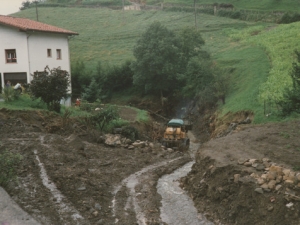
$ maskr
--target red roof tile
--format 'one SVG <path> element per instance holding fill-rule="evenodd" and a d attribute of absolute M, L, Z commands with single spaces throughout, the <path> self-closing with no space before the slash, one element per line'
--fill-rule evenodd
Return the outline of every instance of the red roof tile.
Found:
<path fill-rule="evenodd" d="M 0 24 L 2 24 L 18 28 L 23 31 L 39 31 L 44 32 L 59 33 L 71 35 L 78 35 L 78 33 L 68 30 L 57 27 L 43 23 L 24 18 L 19 18 L 15 17 L 7 16 L 0 15 Z"/>

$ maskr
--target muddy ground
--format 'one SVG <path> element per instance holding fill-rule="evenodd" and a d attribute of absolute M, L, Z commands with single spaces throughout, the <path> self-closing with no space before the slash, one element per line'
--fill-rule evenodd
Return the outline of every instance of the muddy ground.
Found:
<path fill-rule="evenodd" d="M 6 150 L 22 156 L 22 161 L 17 167 L 17 178 L 4 187 L 13 199 L 26 211 L 42 224 L 50 225 L 71 224 L 118 224 L 125 225 L 142 224 L 142 220 L 149 224 L 163 224 L 159 216 L 160 197 L 156 192 L 157 179 L 165 173 L 169 173 L 191 160 L 190 155 L 184 152 L 162 150 L 159 146 L 130 149 L 123 147 L 110 147 L 104 144 L 101 133 L 87 128 L 78 121 L 67 118 L 64 119 L 53 114 L 39 111 L 10 111 L 6 109 L 0 109 L 0 153 Z M 277 183 L 283 186 L 278 190 L 265 188 L 261 193 L 257 192 L 258 185 L 252 173 L 259 175 L 269 172 L 264 169 L 258 171 L 255 167 L 239 163 L 252 159 L 257 159 L 257 163 L 262 163 L 262 158 L 268 158 L 269 167 L 274 164 L 296 171 L 300 169 L 300 122 L 293 122 L 255 126 L 240 123 L 228 132 L 229 124 L 219 131 L 220 137 L 214 132 L 212 140 L 203 144 L 196 156 L 196 162 L 188 176 L 181 180 L 182 187 L 187 190 L 199 212 L 204 213 L 208 219 L 218 224 L 299 224 L 299 203 L 296 197 L 300 195 L 297 177 L 293 184 L 282 181 Z M 153 136 L 153 130 L 149 124 L 147 126 L 134 122 L 137 113 L 127 109 L 123 113 L 123 117 L 129 120 L 140 130 L 142 140 Z M 205 140 L 209 137 L 207 131 L 216 130 L 215 123 L 207 127 Z M 201 141 L 201 132 L 195 131 Z M 293 198 L 284 192 L 292 193 Z M 241 116 L 240 121 L 246 119 Z M 200 129 L 199 125 L 194 129 Z"/>
<path fill-rule="evenodd" d="M 196 161 L 187 177 L 181 179 L 181 187 L 187 191 L 194 202 L 198 210 L 211 220 L 221 224 L 285 225 L 287 224 L 292 225 L 300 224 L 300 142 L 299 138 L 300 132 L 300 121 L 293 121 L 281 123 L 260 125 L 256 125 L 236 124 L 245 120 L 240 114 L 235 116 L 234 120 L 235 124 L 227 124 L 227 128 L 236 126 L 235 129 L 225 129 L 218 134 L 226 134 L 226 136 L 212 139 L 201 146 L 196 155 Z M 212 136 L 217 136 L 215 132 Z"/>
<path fill-rule="evenodd" d="M 130 149 L 123 147 L 110 147 L 103 143 L 103 135 L 99 132 L 89 129 L 78 121 L 70 119 L 64 119 L 54 114 L 40 111 L 12 111 L 5 109 L 0 109 L 0 152 L 9 151 L 22 156 L 22 160 L 16 169 L 18 178 L 4 187 L 13 199 L 26 211 L 42 224 L 52 225 L 67 224 L 120 224 L 129 225 L 136 224 L 136 215 L 133 203 L 129 202 L 130 193 L 124 181 L 127 177 L 144 168 L 150 167 L 139 177 L 135 178 L 143 181 L 136 184 L 136 190 L 139 196 L 135 201 L 141 201 L 140 206 L 148 220 L 148 224 L 160 224 L 159 211 L 160 196 L 155 193 L 156 182 L 161 175 L 172 171 L 191 160 L 188 154 L 180 152 L 162 150 L 160 144 L 149 147 Z M 122 118 L 132 121 L 132 125 L 139 129 L 141 137 L 151 137 L 154 131 L 151 125 L 145 125 L 133 122 L 136 117 L 136 111 L 125 108 L 120 111 Z"/>

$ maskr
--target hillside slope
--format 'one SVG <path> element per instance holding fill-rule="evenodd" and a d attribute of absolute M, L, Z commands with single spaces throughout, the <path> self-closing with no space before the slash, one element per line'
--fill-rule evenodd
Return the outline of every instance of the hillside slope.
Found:
<path fill-rule="evenodd" d="M 274 24 L 242 21 L 203 14 L 199 14 L 197 25 L 206 43 L 204 49 L 211 53 L 213 60 L 222 68 L 229 70 L 230 86 L 225 105 L 220 105 L 220 115 L 224 115 L 229 112 L 236 112 L 242 110 L 249 110 L 255 114 L 254 122 L 258 123 L 281 120 L 282 118 L 276 116 L 277 109 L 275 104 L 273 96 L 281 96 L 284 88 L 290 86 L 289 70 L 293 61 L 293 51 L 300 47 L 297 40 L 297 32 L 300 22 L 289 25 L 282 25 L 278 27 Z M 133 47 L 140 36 L 153 21 L 159 21 L 169 29 L 177 31 L 186 26 L 195 26 L 195 18 L 193 13 L 185 12 L 145 11 L 122 11 L 105 8 L 39 8 L 39 21 L 58 26 L 78 32 L 79 36 L 70 39 L 71 60 L 72 66 L 78 61 L 83 61 L 90 74 L 95 73 L 99 61 L 103 67 L 123 64 L 128 59 L 133 60 Z M 13 15 L 35 19 L 35 9 L 28 9 Z M 272 115 L 266 118 L 265 114 Z"/>

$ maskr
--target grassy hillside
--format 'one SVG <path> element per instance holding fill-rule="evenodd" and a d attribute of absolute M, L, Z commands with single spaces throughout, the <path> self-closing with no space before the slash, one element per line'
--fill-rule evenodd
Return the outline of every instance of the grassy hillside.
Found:
<path fill-rule="evenodd" d="M 250 0 L 252 1 L 246 0 L 196 0 L 196 4 L 198 5 L 219 3 L 233 4 L 236 9 L 244 9 L 261 10 L 274 11 L 272 10 L 287 11 L 299 11 L 300 6 L 300 2 L 296 0 Z M 191 6 L 194 4 L 194 0 L 141 0 L 141 2 L 146 2 L 147 5 L 159 5 L 163 2 L 166 5 L 180 5 Z M 101 4 L 102 5 L 117 5 L 121 6 L 122 2 L 118 0 L 82 0 L 81 3 L 84 6 Z M 47 2 L 57 3 L 58 2 L 65 2 L 69 4 L 76 5 L 78 6 L 78 0 L 64 0 L 66 1 L 60 0 L 61 1 L 55 0 L 48 0 Z M 125 4 L 130 4 L 129 0 L 124 0 Z M 139 2 L 136 0 L 130 0 L 134 1 Z"/>
<path fill-rule="evenodd" d="M 39 8 L 39 21 L 47 23 L 74 31 L 78 32 L 80 36 L 75 36 L 70 40 L 71 58 L 72 62 L 79 60 L 84 61 L 87 66 L 92 69 L 95 68 L 98 61 L 105 65 L 106 64 L 115 65 L 123 63 L 127 59 L 133 59 L 132 50 L 138 38 L 153 21 L 160 21 L 171 30 L 178 30 L 185 26 L 194 26 L 194 17 L 193 13 L 177 12 L 149 11 L 120 11 L 102 8 L 93 9 L 77 8 Z M 202 15 L 198 17 L 200 30 L 207 32 L 218 30 L 228 27 L 244 27 L 248 26 L 245 22 L 206 15 Z M 35 9 L 27 9 L 14 15 L 35 20 Z"/>
<path fill-rule="evenodd" d="M 259 123 L 274 120 L 281 120 L 274 116 L 265 118 L 264 97 L 263 91 L 275 72 L 283 77 L 276 83 L 277 87 L 281 87 L 282 79 L 288 81 L 289 77 L 288 72 L 293 58 L 292 53 L 294 48 L 298 48 L 298 23 L 278 26 L 273 24 L 253 23 L 201 14 L 198 18 L 198 26 L 206 42 L 205 49 L 210 52 L 216 63 L 223 67 L 229 68 L 232 72 L 229 79 L 231 80 L 230 90 L 224 106 L 219 106 L 223 114 L 229 111 L 252 110 L 255 114 L 255 122 Z M 194 26 L 194 17 L 193 13 L 179 12 L 149 11 L 120 11 L 101 8 L 90 9 L 78 8 L 39 8 L 39 21 L 79 32 L 79 36 L 73 37 L 70 41 L 71 59 L 73 63 L 81 59 L 90 69 L 95 71 L 96 64 L 99 60 L 103 65 L 117 65 L 123 63 L 127 59 L 133 59 L 132 50 L 134 45 L 141 34 L 153 21 L 158 20 L 170 29 L 177 31 L 183 26 Z M 35 9 L 28 9 L 14 15 L 35 19 Z M 278 72 L 276 65 L 277 61 L 282 69 Z"/>

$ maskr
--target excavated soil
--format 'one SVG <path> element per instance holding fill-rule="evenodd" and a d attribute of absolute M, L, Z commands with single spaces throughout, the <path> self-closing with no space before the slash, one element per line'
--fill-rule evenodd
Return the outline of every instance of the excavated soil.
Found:
<path fill-rule="evenodd" d="M 196 155 L 196 161 L 187 177 L 181 179 L 181 186 L 186 189 L 193 200 L 199 212 L 204 213 L 206 217 L 218 224 L 248 224 L 263 225 L 267 224 L 278 225 L 293 225 L 300 224 L 300 183 L 299 175 L 300 167 L 300 143 L 299 139 L 300 129 L 300 121 L 292 121 L 282 123 L 259 125 L 255 126 L 251 125 L 239 125 L 226 136 L 213 139 L 202 145 Z M 277 173 L 276 176 L 281 178 L 276 179 L 273 184 L 269 183 L 273 178 L 269 175 L 274 172 L 274 168 L 281 168 L 284 174 Z M 256 178 L 266 177 L 265 181 Z"/>
<path fill-rule="evenodd" d="M 4 188 L 19 205 L 39 222 L 46 225 L 75 224 L 103 224 L 107 225 L 116 224 L 126 225 L 143 224 L 139 220 L 151 225 L 162 224 L 159 213 L 161 196 L 156 192 L 157 180 L 164 174 L 168 174 L 191 160 L 188 154 L 176 151 L 163 151 L 159 148 L 136 148 L 132 150 L 124 147 L 109 147 L 103 143 L 102 134 L 87 127 L 78 120 L 62 117 L 43 111 L 12 111 L 0 108 L 0 152 L 8 151 L 22 155 L 22 160 L 17 167 L 17 179 L 12 181 Z M 198 211 L 216 224 L 279 224 L 300 224 L 299 214 L 300 208 L 299 200 L 300 192 L 297 178 L 294 183 L 278 182 L 280 189 L 264 189 L 260 192 L 256 191 L 260 186 L 253 177 L 267 173 L 267 170 L 259 170 L 252 166 L 239 163 L 255 158 L 259 164 L 267 157 L 269 166 L 276 165 L 297 172 L 300 168 L 300 121 L 282 123 L 256 126 L 239 123 L 232 127 L 230 123 L 217 133 L 211 132 L 216 123 L 206 126 L 213 135 L 213 139 L 203 144 L 196 155 L 196 161 L 187 177 L 181 179 L 181 185 L 193 200 Z M 122 113 L 141 133 L 144 138 L 153 137 L 154 130 L 151 125 L 145 125 L 134 122 L 136 111 L 124 109 Z M 194 133 L 199 134 L 200 126 L 195 126 Z M 241 115 L 242 121 L 247 119 Z M 205 139 L 209 136 L 207 131 Z"/>
<path fill-rule="evenodd" d="M 123 180 L 142 169 L 158 163 L 163 164 L 153 169 L 149 168 L 139 179 L 136 189 L 140 194 L 137 202 L 142 202 L 141 207 L 147 219 L 149 224 L 159 224 L 159 216 L 160 196 L 155 193 L 156 182 L 161 175 L 171 172 L 185 163 L 191 160 L 189 156 L 179 151 L 162 151 L 160 145 L 156 148 L 150 147 L 130 149 L 123 147 L 111 147 L 104 144 L 102 133 L 88 128 L 78 120 L 61 117 L 55 114 L 43 111 L 13 111 L 2 108 L 0 112 L 0 152 L 8 151 L 22 156 L 22 160 L 16 169 L 18 178 L 4 187 L 11 197 L 27 212 L 40 223 L 48 225 L 72 224 L 116 224 L 129 225 L 136 224 L 136 216 L 132 206 L 125 206 L 129 193 Z M 152 126 L 134 122 L 136 111 L 121 107 L 120 113 L 121 117 L 133 122 L 132 125 L 139 129 L 141 136 L 150 137 L 154 131 Z M 120 187 L 119 191 L 115 193 L 116 187 Z"/>

